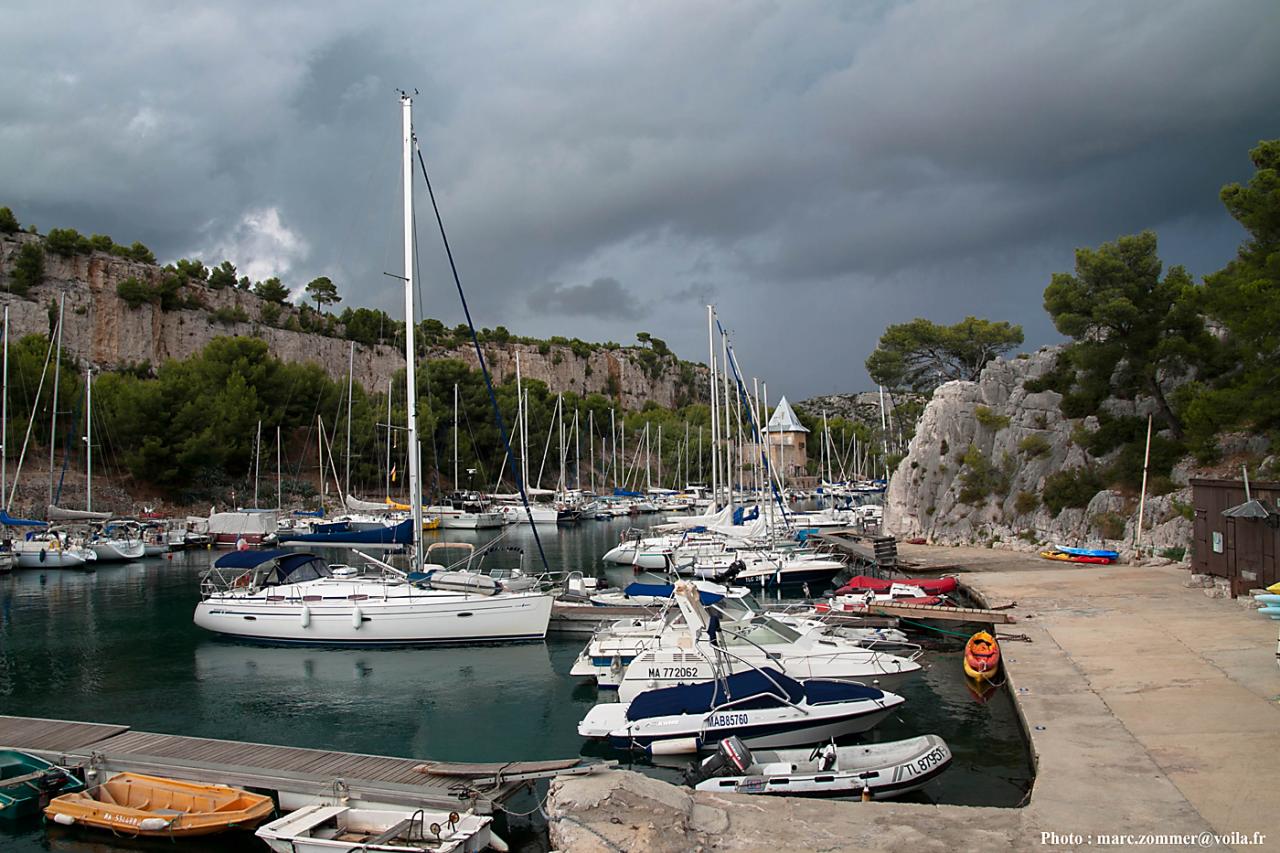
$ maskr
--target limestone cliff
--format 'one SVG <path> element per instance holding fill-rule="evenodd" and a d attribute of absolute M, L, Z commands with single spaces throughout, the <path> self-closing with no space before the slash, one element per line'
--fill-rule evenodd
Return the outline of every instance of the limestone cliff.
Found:
<path fill-rule="evenodd" d="M 165 311 L 151 302 L 132 309 L 117 293 L 118 284 L 131 277 L 150 283 L 158 282 L 165 272 L 158 266 L 129 260 L 104 252 L 63 257 L 45 251 L 45 280 L 22 298 L 7 292 L 14 261 L 23 242 L 43 240 L 38 236 L 19 233 L 0 237 L 0 303 L 10 308 L 11 337 L 50 331 L 49 303 L 67 294 L 63 344 L 66 350 L 104 369 L 147 363 L 155 367 L 169 359 L 181 359 L 201 350 L 212 338 L 231 335 L 252 336 L 264 340 L 274 356 L 289 362 L 315 362 L 337 381 L 346 381 L 350 344 L 347 340 L 281 328 L 299 309 L 285 305 L 272 325 L 262 321 L 266 300 L 238 288 L 214 289 L 195 282 L 182 287 L 185 302 L 202 306 Z M 498 384 L 515 375 L 515 352 L 519 352 L 523 377 L 544 382 L 553 392 L 600 393 L 613 398 L 624 408 L 638 408 L 648 401 L 674 408 L 705 395 L 705 368 L 667 358 L 646 372 L 645 358 L 653 355 L 634 346 L 614 349 L 595 347 L 581 356 L 565 345 L 485 344 L 485 359 Z M 354 379 L 368 390 L 379 390 L 403 365 L 403 353 L 391 346 L 355 344 Z M 427 358 L 455 358 L 477 366 L 473 347 L 453 349 L 429 348 Z"/>
<path fill-rule="evenodd" d="M 1023 383 L 1041 377 L 1053 367 L 1057 350 L 1049 347 L 1032 355 L 989 363 L 976 382 L 954 381 L 938 387 L 926 408 L 907 453 L 892 477 L 886 497 L 886 528 L 901 538 L 921 537 L 942 544 L 986 542 L 1003 547 L 1035 549 L 1046 543 L 1112 548 L 1126 554 L 1132 551 L 1138 498 L 1111 490 L 1099 491 L 1084 508 L 1064 508 L 1056 515 L 1040 501 L 1048 476 L 1061 470 L 1105 467 L 1110 458 L 1095 459 L 1072 439 L 1076 428 L 1095 429 L 1096 419 L 1069 420 L 1060 412 L 1061 395 L 1052 391 L 1028 392 Z M 1144 546 L 1159 550 L 1189 546 L 1192 526 L 1183 509 L 1191 503 L 1186 469 L 1175 469 L 1173 479 L 1182 489 L 1147 501 Z M 1108 401 L 1130 413 L 1147 414 L 1140 405 Z"/>

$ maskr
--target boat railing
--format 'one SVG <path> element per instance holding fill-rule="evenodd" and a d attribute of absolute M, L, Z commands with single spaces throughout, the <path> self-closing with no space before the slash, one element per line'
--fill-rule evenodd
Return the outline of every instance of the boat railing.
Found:
<path fill-rule="evenodd" d="M 731 651 L 717 642 L 711 641 L 710 643 L 715 653 L 710 660 L 715 671 L 715 679 L 727 691 L 727 680 L 724 670 L 731 671 L 731 667 L 724 662 L 724 658 L 735 660 L 747 667 L 755 670 L 768 680 L 778 692 L 777 698 L 807 715 L 807 711 L 791 700 L 790 695 L 774 677 L 762 667 Z M 727 629 L 722 625 L 719 630 L 734 635 L 759 651 L 768 662 L 778 658 L 777 652 L 770 652 L 741 633 L 732 629 Z M 717 707 L 732 705 L 764 694 L 757 692 L 745 697 L 741 697 Z"/>

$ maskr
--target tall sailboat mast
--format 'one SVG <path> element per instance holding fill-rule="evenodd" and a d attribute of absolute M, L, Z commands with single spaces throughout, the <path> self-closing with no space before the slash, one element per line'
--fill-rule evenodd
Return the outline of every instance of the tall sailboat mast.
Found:
<path fill-rule="evenodd" d="M 85 396 L 86 410 L 85 415 L 86 473 L 86 510 L 92 512 L 92 414 L 91 401 L 92 376 L 91 367 L 86 367 L 86 381 Z"/>
<path fill-rule="evenodd" d="M 54 360 L 54 382 L 52 392 L 52 406 L 50 416 L 50 423 L 51 435 L 49 453 L 49 505 L 54 504 L 54 457 L 57 431 L 58 389 L 59 384 L 62 331 L 65 305 L 65 292 L 60 299 L 56 338 L 53 356 Z"/>
<path fill-rule="evenodd" d="M 0 509 L 8 511 L 7 472 L 7 416 L 8 372 L 9 306 L 4 307 L 3 354 L 3 378 L 0 384 Z"/>
<path fill-rule="evenodd" d="M 420 460 L 418 451 L 416 371 L 414 340 L 415 336 L 415 318 L 413 292 L 413 190 L 412 186 L 413 168 L 412 156 L 413 142 L 412 115 L 412 97 L 407 93 L 402 93 L 403 190 L 404 294 L 406 333 L 405 337 L 408 455 L 408 488 L 413 520 L 413 553 L 410 559 L 411 567 L 418 563 L 417 545 L 422 535 L 423 526 L 420 475 Z"/>

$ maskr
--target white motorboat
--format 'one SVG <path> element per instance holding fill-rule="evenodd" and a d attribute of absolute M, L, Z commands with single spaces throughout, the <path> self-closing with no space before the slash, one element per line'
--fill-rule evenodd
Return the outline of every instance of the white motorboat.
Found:
<path fill-rule="evenodd" d="M 705 682 L 647 691 L 630 701 L 595 705 L 577 727 L 583 737 L 605 739 L 617 749 L 641 749 L 654 754 L 694 752 L 733 735 L 751 747 L 777 747 L 803 745 L 868 731 L 906 701 L 902 697 L 857 683 L 825 679 L 795 680 L 772 668 L 753 668 Z"/>
<path fill-rule="evenodd" d="M 698 790 L 748 794 L 849 796 L 864 794 L 875 800 L 887 799 L 920 789 L 947 769 L 952 760 L 952 753 L 943 739 L 935 734 L 887 743 L 837 746 L 832 742 L 809 749 L 769 751 L 748 749 L 738 737 L 722 740 L 715 754 L 702 761 L 687 780 Z"/>
<path fill-rule="evenodd" d="M 91 539 L 89 545 L 97 557 L 99 562 L 126 562 L 141 559 L 146 555 L 146 544 L 140 539 L 133 539 L 113 537 Z"/>
<path fill-rule="evenodd" d="M 827 636 L 814 629 L 804 632 L 771 617 L 761 615 L 737 622 L 721 623 L 719 616 L 712 618 L 700 601 L 695 587 L 687 581 L 676 584 L 674 597 L 686 624 L 661 631 L 635 653 L 633 660 L 621 670 L 597 668 L 597 683 L 605 687 L 616 683 L 621 701 L 629 701 L 645 691 L 710 680 L 720 673 L 734 673 L 765 665 L 778 668 L 793 678 L 831 678 L 856 680 L 887 689 L 920 672 L 919 649 L 907 657 L 859 645 L 856 641 Z M 593 664 L 613 656 L 602 653 L 591 657 Z"/>
<path fill-rule="evenodd" d="M 440 812 L 422 809 L 385 810 L 316 804 L 301 808 L 258 828 L 255 834 L 277 853 L 362 853 L 376 851 L 394 851 L 398 853 L 474 853 L 487 849 L 494 841 L 490 827 L 493 818 L 455 812 Z"/>
<path fill-rule="evenodd" d="M 202 581 L 202 597 L 193 617 L 198 626 L 224 635 L 270 641 L 330 645 L 372 645 L 499 642 L 543 639 L 550 620 L 552 595 L 528 587 L 534 583 L 530 577 L 505 582 L 477 572 L 449 571 L 443 566 L 423 566 L 424 572 L 409 575 L 380 562 L 375 573 L 364 573 L 351 566 L 329 566 L 313 554 L 284 551 L 239 551 L 223 555 Z"/>

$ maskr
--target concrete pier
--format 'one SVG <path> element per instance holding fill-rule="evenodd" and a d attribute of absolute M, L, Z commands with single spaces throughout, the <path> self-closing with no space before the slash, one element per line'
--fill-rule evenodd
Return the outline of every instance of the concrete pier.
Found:
<path fill-rule="evenodd" d="M 1037 779 L 1026 807 L 1004 809 L 886 803 L 853 803 L 694 792 L 627 772 L 554 782 L 548 806 L 553 845 L 568 851 L 695 850 L 1059 850 L 1125 846 L 1145 849 L 1280 849 L 1275 791 L 1280 790 L 1280 764 L 1272 760 L 1280 723 L 1280 669 L 1274 664 L 1276 626 L 1236 601 L 1206 598 L 1202 590 L 1185 588 L 1185 569 L 1050 565 L 1033 556 L 1002 553 L 994 571 L 972 571 L 992 564 L 990 549 L 951 549 L 944 559 L 969 569 L 961 579 L 986 601 L 1016 601 L 1017 624 L 1001 630 L 1031 639 L 1003 645 L 1007 672 L 1036 757 Z"/>

